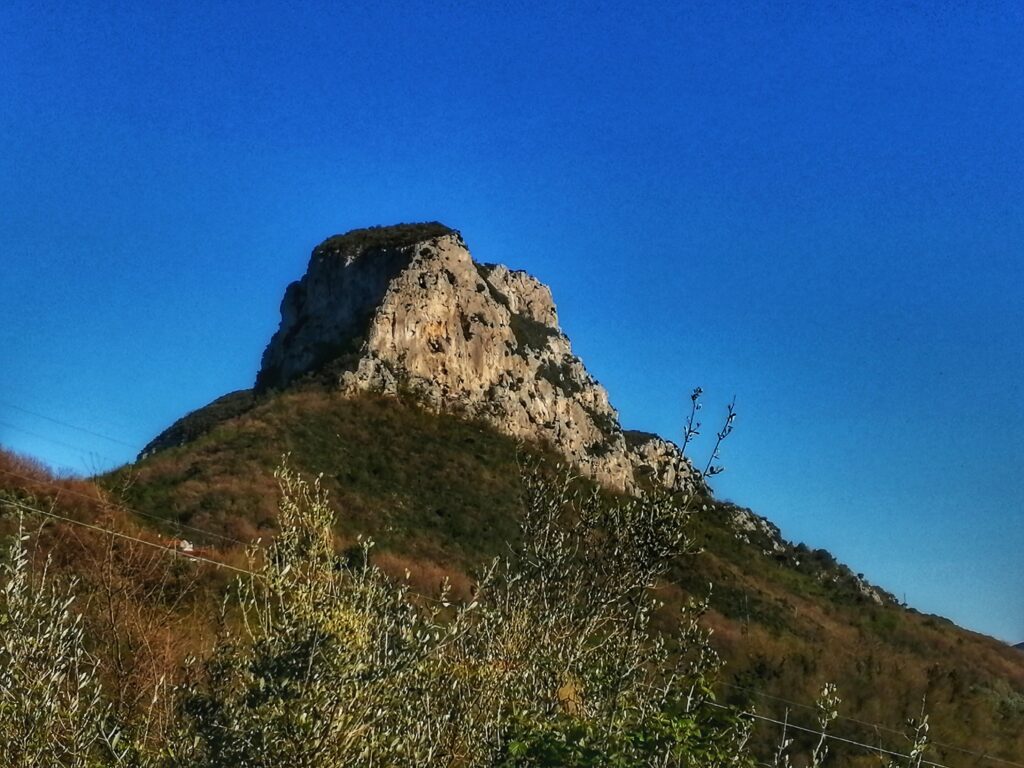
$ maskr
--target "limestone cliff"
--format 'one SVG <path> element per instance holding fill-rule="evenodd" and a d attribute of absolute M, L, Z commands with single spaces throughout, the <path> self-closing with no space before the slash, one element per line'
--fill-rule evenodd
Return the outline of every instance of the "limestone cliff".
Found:
<path fill-rule="evenodd" d="M 314 250 L 305 276 L 287 289 L 281 308 L 282 324 L 265 351 L 256 384 L 257 393 L 286 387 L 305 376 L 317 376 L 344 391 L 370 390 L 393 394 L 411 392 L 427 405 L 480 418 L 513 436 L 549 442 L 585 473 L 614 488 L 628 489 L 644 474 L 674 489 L 683 488 L 693 473 L 674 445 L 653 435 L 632 432 L 628 442 L 606 392 L 572 352 L 568 337 L 561 331 L 550 289 L 525 272 L 475 262 L 459 233 L 437 223 L 358 230 L 328 239 Z"/>

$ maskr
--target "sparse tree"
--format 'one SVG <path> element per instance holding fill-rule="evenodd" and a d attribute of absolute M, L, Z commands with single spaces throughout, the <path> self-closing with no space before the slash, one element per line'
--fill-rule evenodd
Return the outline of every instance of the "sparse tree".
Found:
<path fill-rule="evenodd" d="M 70 609 L 74 600 L 73 585 L 62 589 L 53 582 L 47 564 L 38 575 L 32 569 L 26 543 L 28 538 L 20 525 L 0 564 L 0 753 L 9 768 L 37 768 L 42 765 L 63 768 L 88 768 L 103 757 L 107 741 L 117 738 L 106 722 L 107 709 L 102 699 L 95 662 L 86 652 L 81 618 Z"/>
<path fill-rule="evenodd" d="M 239 615 L 225 609 L 220 643 L 184 696 L 183 709 L 193 724 L 194 741 L 176 751 L 178 764 L 209 766 L 410 766 L 577 765 L 728 766 L 749 764 L 744 747 L 749 728 L 742 720 L 706 706 L 711 691 L 706 678 L 718 665 L 692 613 L 681 638 L 691 653 L 672 658 L 663 639 L 651 635 L 650 616 L 656 606 L 650 590 L 672 559 L 686 550 L 685 515 L 676 507 L 643 498 L 610 503 L 597 492 L 580 493 L 570 479 L 555 484 L 538 472 L 527 473 L 521 545 L 485 569 L 471 603 L 451 604 L 445 591 L 433 599 L 415 595 L 402 585 L 393 585 L 368 561 L 349 569 L 333 550 L 333 516 L 324 493 L 285 467 L 277 473 L 282 487 L 281 534 L 265 551 L 252 553 L 254 575 L 238 583 Z"/>

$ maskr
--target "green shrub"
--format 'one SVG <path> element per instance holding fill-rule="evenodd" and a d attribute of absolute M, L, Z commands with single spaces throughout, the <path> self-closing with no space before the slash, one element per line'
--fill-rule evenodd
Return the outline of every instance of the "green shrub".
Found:
<path fill-rule="evenodd" d="M 329 237 L 316 248 L 314 252 L 348 252 L 389 247 L 402 247 L 412 245 L 455 232 L 456 231 L 439 222 L 408 223 L 386 226 L 378 226 L 352 230 L 344 234 Z"/>
<path fill-rule="evenodd" d="M 83 646 L 80 622 L 70 611 L 70 593 L 31 578 L 21 535 L 9 552 L 0 604 L 0 747 L 12 766 L 140 766 L 144 768 L 326 768 L 386 766 L 657 766 L 665 768 L 753 767 L 750 717 L 714 701 L 713 688 L 720 663 L 701 622 L 708 603 L 686 604 L 673 642 L 653 630 L 652 617 L 659 606 L 651 589 L 669 574 L 669 566 L 691 550 L 686 509 L 656 496 L 614 500 L 577 482 L 530 469 L 524 474 L 521 532 L 509 551 L 482 569 L 469 601 L 455 602 L 446 587 L 436 595 L 417 594 L 405 583 L 395 583 L 373 564 L 366 541 L 357 552 L 336 547 L 334 513 L 318 480 L 310 485 L 286 465 L 275 473 L 280 487 L 279 532 L 268 547 L 249 549 L 249 566 L 224 602 L 218 638 L 211 652 L 190 664 L 185 683 L 173 690 L 175 721 L 157 741 L 149 737 L 144 713 L 137 722 L 114 723 Z M 823 697 L 822 731 L 835 719 L 836 697 L 830 688 Z M 824 737 L 813 750 L 812 765 L 821 766 L 827 753 Z M 920 728 L 914 742 L 918 766 L 925 739 Z M 785 738 L 775 766 L 789 766 Z"/>
<path fill-rule="evenodd" d="M 334 552 L 332 512 L 318 483 L 309 486 L 287 467 L 277 472 L 282 490 L 280 533 L 268 550 L 252 552 L 254 577 L 238 581 L 239 618 L 226 615 L 220 643 L 181 698 L 191 740 L 176 752 L 176 764 L 200 766 L 517 765 L 644 765 L 703 766 L 750 765 L 743 748 L 748 727 L 739 719 L 707 706 L 717 659 L 696 621 L 700 611 L 689 611 L 680 644 L 690 652 L 673 657 L 648 628 L 655 604 L 648 588 L 688 545 L 679 508 L 642 499 L 610 505 L 595 493 L 580 496 L 571 483 L 556 484 L 537 473 L 527 475 L 521 545 L 486 569 L 469 604 L 452 604 L 444 591 L 433 601 L 392 583 L 363 557 Z"/>
<path fill-rule="evenodd" d="M 86 652 L 81 619 L 70 610 L 74 598 L 70 590 L 61 589 L 52 583 L 46 568 L 38 578 L 33 575 L 25 545 L 26 537 L 19 528 L 0 565 L 3 588 L 0 592 L 0 754 L 8 768 L 36 768 L 41 765 L 68 768 L 86 768 L 97 764 L 114 735 L 105 722 L 108 709 L 102 702 L 95 665 Z"/>

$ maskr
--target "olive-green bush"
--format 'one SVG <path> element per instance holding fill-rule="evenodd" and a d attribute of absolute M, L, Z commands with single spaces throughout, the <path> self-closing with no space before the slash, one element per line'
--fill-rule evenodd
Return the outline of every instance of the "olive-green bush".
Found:
<path fill-rule="evenodd" d="M 650 496 L 613 502 L 566 479 L 553 482 L 550 473 L 525 472 L 521 537 L 479 575 L 471 600 L 454 601 L 443 587 L 438 595 L 419 595 L 373 566 L 368 540 L 359 557 L 335 549 L 334 513 L 318 481 L 308 483 L 285 464 L 276 472 L 281 491 L 279 533 L 270 545 L 249 550 L 249 567 L 224 600 L 217 639 L 209 653 L 190 662 L 184 682 L 161 694 L 172 698 L 173 724 L 154 737 L 143 712 L 126 722 L 114 722 L 72 605 L 72 592 L 32 575 L 23 534 L 15 538 L 4 561 L 0 609 L 0 752 L 10 766 L 252 768 L 567 766 L 745 768 L 756 765 L 748 747 L 751 719 L 714 701 L 711 687 L 720 663 L 700 622 L 706 604 L 687 604 L 671 646 L 651 628 L 657 603 L 652 588 L 690 547 L 685 503 Z M 830 723 L 838 700 L 829 687 L 821 705 Z M 813 765 L 821 766 L 827 753 L 824 737 L 814 752 Z M 788 766 L 785 742 L 776 756 L 775 766 Z"/>

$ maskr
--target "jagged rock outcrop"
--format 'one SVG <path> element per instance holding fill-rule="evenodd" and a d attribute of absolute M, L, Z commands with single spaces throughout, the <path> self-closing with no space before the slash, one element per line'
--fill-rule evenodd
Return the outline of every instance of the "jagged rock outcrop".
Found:
<path fill-rule="evenodd" d="M 616 490 L 661 487 L 674 491 L 692 491 L 701 484 L 699 475 L 675 444 L 649 432 L 623 431 L 605 390 L 588 372 L 559 326 L 557 311 L 549 288 L 525 272 L 475 262 L 458 232 L 436 223 L 358 230 L 328 239 L 314 250 L 305 276 L 287 288 L 281 307 L 282 323 L 266 349 L 254 389 L 231 393 L 186 416 L 153 440 L 139 457 L 196 440 L 217 425 L 247 412 L 277 390 L 310 385 L 350 393 L 366 391 L 414 397 L 428 407 L 482 419 L 508 435 L 548 443 L 583 472 Z M 894 599 L 824 553 L 785 541 L 776 525 L 749 510 L 708 498 L 700 506 L 712 506 L 739 540 L 792 567 L 810 569 L 820 580 L 846 584 L 874 603 L 893 603 Z"/>
<path fill-rule="evenodd" d="M 630 462 L 634 469 L 634 475 L 638 481 L 644 476 L 649 477 L 659 485 L 672 489 L 680 489 L 693 484 L 694 470 L 689 460 L 685 458 L 677 445 L 653 433 L 630 430 L 624 432 Z"/>
<path fill-rule="evenodd" d="M 460 234 L 438 223 L 357 230 L 327 240 L 314 250 L 305 277 L 288 287 L 281 307 L 282 323 L 266 350 L 256 384 L 257 393 L 288 386 L 304 376 L 326 377 L 342 391 L 370 390 L 394 394 L 411 392 L 429 406 L 483 419 L 512 436 L 549 442 L 585 473 L 616 489 L 633 488 L 640 474 L 652 475 L 671 489 L 683 488 L 693 471 L 674 445 L 653 435 L 627 440 L 606 392 L 572 352 L 570 342 L 560 328 L 550 289 L 525 272 L 474 262 Z"/>

